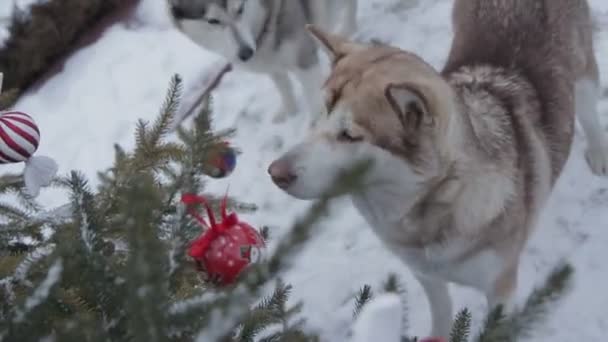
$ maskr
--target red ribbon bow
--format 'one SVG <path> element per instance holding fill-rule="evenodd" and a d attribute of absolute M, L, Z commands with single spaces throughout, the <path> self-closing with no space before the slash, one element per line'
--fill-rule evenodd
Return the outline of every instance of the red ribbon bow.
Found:
<path fill-rule="evenodd" d="M 214 215 L 207 200 L 201 196 L 193 194 L 183 194 L 181 200 L 182 203 L 188 205 L 188 213 L 196 219 L 197 221 L 205 230 L 202 235 L 191 244 L 189 251 L 189 255 L 195 259 L 199 259 L 203 258 L 211 243 L 220 236 L 224 234 L 229 228 L 239 223 L 238 217 L 235 213 L 227 214 L 226 207 L 227 197 L 224 197 L 221 203 L 221 215 L 222 221 L 217 223 Z M 209 219 L 209 223 L 205 222 L 204 218 L 197 212 L 192 205 L 201 204 L 205 207 Z"/>

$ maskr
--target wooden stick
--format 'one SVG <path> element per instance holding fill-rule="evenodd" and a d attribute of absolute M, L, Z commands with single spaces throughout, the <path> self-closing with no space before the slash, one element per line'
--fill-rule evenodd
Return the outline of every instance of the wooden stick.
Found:
<path fill-rule="evenodd" d="M 231 64 L 227 64 L 218 74 L 212 81 L 209 85 L 202 93 L 197 99 L 193 105 L 191 106 L 182 119 L 183 120 L 190 116 L 196 109 L 196 108 L 200 106 L 205 98 L 218 86 L 222 79 L 225 74 L 232 70 Z"/>
<path fill-rule="evenodd" d="M 195 111 L 203 102 L 209 95 L 220 83 L 224 75 L 232 70 L 231 64 L 226 64 L 220 71 L 203 90 L 203 91 L 185 113 L 178 118 L 176 118 L 176 121 L 173 125 L 174 130 L 185 120 L 195 112 Z"/>

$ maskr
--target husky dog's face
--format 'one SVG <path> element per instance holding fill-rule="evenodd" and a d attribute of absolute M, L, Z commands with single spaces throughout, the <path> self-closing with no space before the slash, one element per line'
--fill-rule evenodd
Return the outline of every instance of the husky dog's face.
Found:
<path fill-rule="evenodd" d="M 444 119 L 435 111 L 446 111 L 438 103 L 436 89 L 442 85 L 442 80 L 433 69 L 417 57 L 406 52 L 386 46 L 364 46 L 345 41 L 316 31 L 334 61 L 333 69 L 325 85 L 327 113 L 305 140 L 296 145 L 270 165 L 268 171 L 275 184 L 292 196 L 302 199 L 315 199 L 326 193 L 336 181 L 336 177 L 361 162 L 372 161 L 372 168 L 365 177 L 363 186 L 370 188 L 380 186 L 403 193 L 415 195 L 428 180 L 438 176 L 443 150 L 440 136 Z"/>
<path fill-rule="evenodd" d="M 245 62 L 252 58 L 257 48 L 256 43 L 255 21 L 247 20 L 245 12 L 254 12 L 259 10 L 258 2 L 243 0 L 168 0 L 171 14 L 178 28 L 196 43 L 204 47 L 217 52 L 223 55 L 230 60 L 235 61 Z"/>

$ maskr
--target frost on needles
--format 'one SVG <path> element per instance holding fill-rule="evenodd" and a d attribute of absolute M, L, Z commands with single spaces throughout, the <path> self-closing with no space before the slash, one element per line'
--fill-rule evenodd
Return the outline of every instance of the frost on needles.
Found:
<path fill-rule="evenodd" d="M 363 164 L 341 176 L 335 187 L 294 224 L 283 238 L 272 242 L 272 253 L 266 261 L 253 266 L 234 286 L 217 288 L 203 281 L 186 254 L 187 243 L 200 233 L 200 226 L 190 220 L 179 203 L 181 192 L 204 193 L 205 176 L 202 172 L 208 153 L 234 132 L 229 131 L 214 133 L 211 129 L 211 101 L 205 101 L 199 113 L 188 127 L 178 129 L 176 142 L 168 141 L 169 129 L 180 100 L 182 81 L 175 75 L 156 121 L 150 123 L 141 121 L 137 124 L 134 149 L 128 152 L 116 144 L 114 162 L 110 168 L 99 173 L 100 185 L 94 190 L 81 172 L 74 171 L 56 180 L 54 185 L 70 193 L 70 203 L 51 212 L 44 211 L 37 202 L 22 192 L 23 181 L 20 175 L 0 175 L 0 341 L 38 341 L 49 337 L 57 341 L 228 341 L 298 342 L 320 341 L 319 337 L 307 328 L 301 310 L 305 303 L 288 303 L 292 287 L 280 280 L 279 275 L 291 266 L 291 261 L 315 232 L 315 223 L 326 214 L 331 195 L 358 185 L 369 164 Z M 506 330 L 511 337 L 530 332 L 532 328 L 550 309 L 549 303 L 563 293 L 570 273 L 565 271 L 551 277 L 546 287 L 534 293 L 525 309 L 512 318 L 489 319 L 479 341 L 515 341 L 501 337 Z M 383 293 L 393 293 L 401 298 L 402 319 L 399 323 L 401 341 L 415 341 L 407 336 L 408 324 L 406 314 L 415 314 L 416 308 L 407 309 L 405 288 L 393 274 L 383 286 Z M 354 304 L 353 324 L 357 324 L 361 310 L 376 299 L 371 287 L 365 285 Z M 457 319 L 451 341 L 466 341 L 470 327 L 470 314 L 466 312 Z M 229 205 L 234 210 L 254 210 L 255 206 L 230 198 Z M 219 198 L 207 195 L 217 208 Z"/>

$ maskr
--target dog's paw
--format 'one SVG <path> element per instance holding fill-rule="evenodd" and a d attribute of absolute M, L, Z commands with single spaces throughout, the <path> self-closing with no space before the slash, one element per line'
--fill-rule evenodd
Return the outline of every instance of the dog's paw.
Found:
<path fill-rule="evenodd" d="M 608 176 L 608 147 L 598 147 L 596 148 L 588 148 L 585 153 L 585 157 L 588 164 L 592 172 L 596 175 L 605 177 Z"/>

